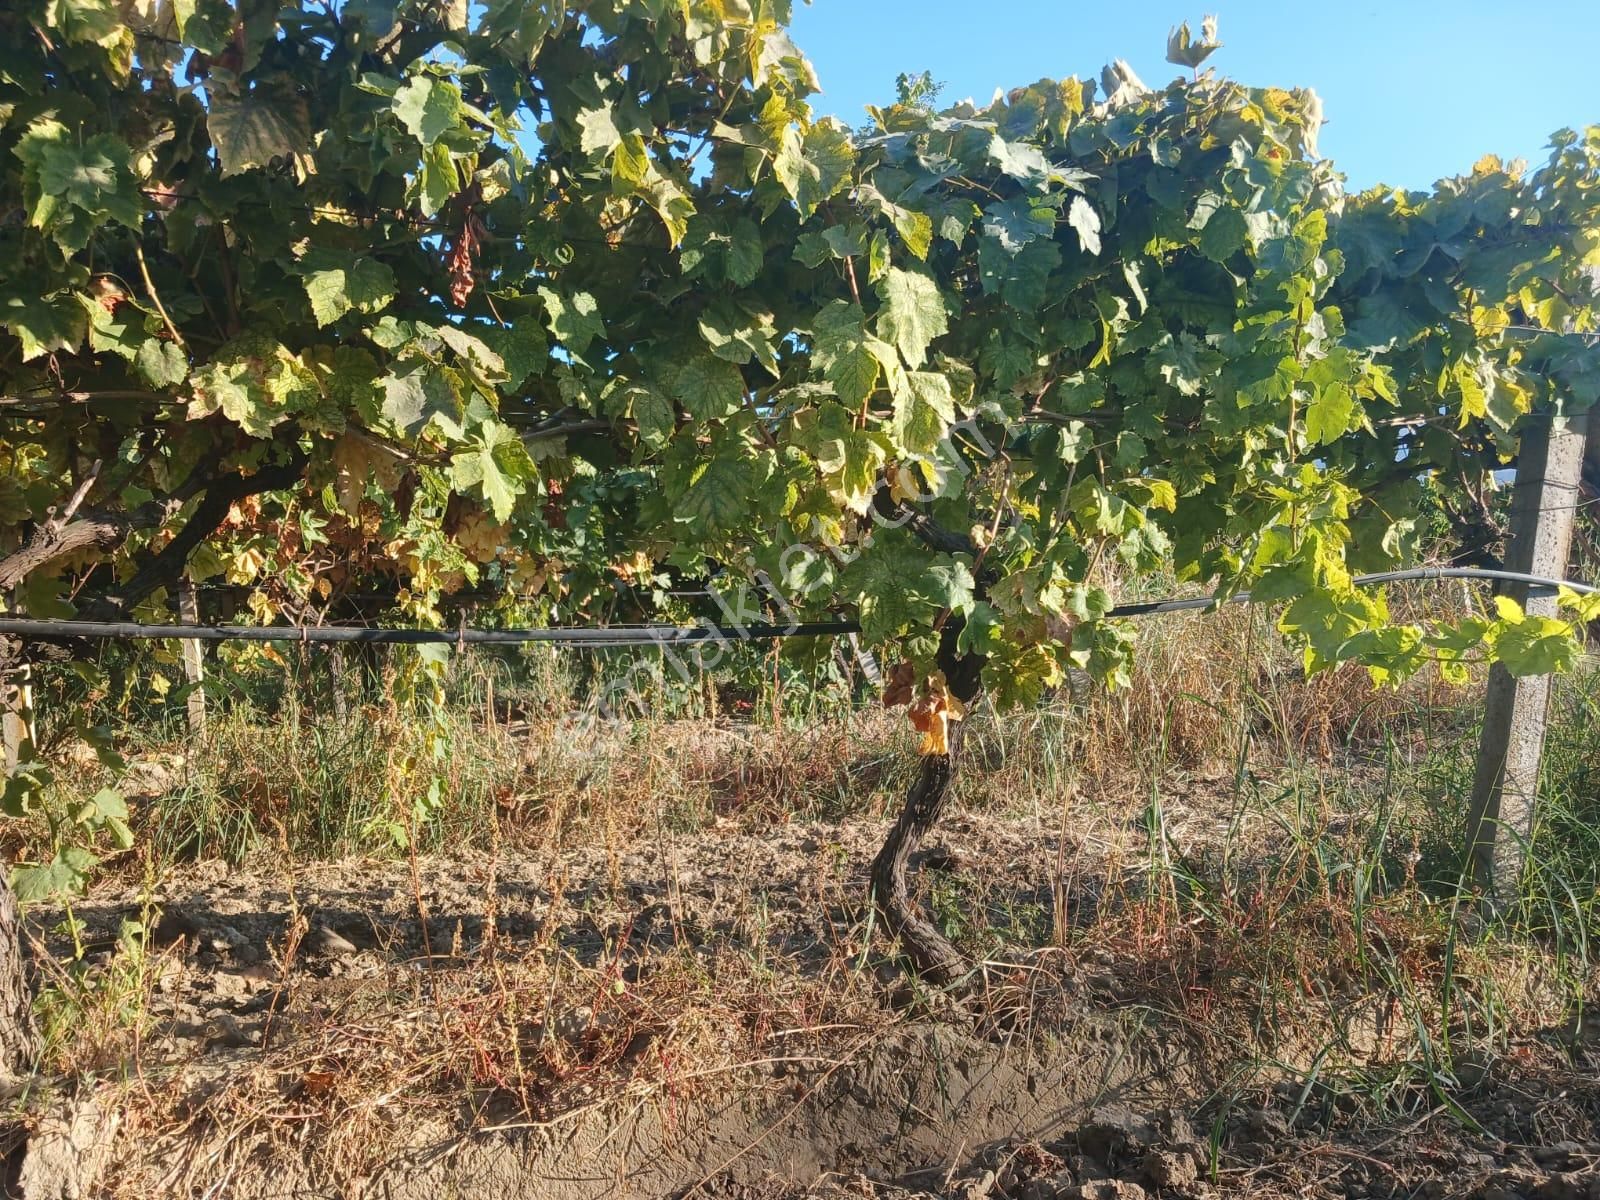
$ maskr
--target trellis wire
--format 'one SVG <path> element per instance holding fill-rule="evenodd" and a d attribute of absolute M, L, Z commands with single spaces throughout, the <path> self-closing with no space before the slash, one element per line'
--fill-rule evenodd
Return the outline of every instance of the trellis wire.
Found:
<path fill-rule="evenodd" d="M 634 647 L 859 634 L 860 624 L 847 620 L 787 624 L 755 623 L 744 625 L 646 625 L 497 630 L 462 628 L 455 630 L 398 629 L 348 626 L 253 626 L 154 624 L 127 622 L 0 617 L 0 634 L 35 639 L 169 639 L 205 641 L 295 642 L 313 644 L 509 645 L 539 643 L 600 648 Z M 1564 587 L 1582 595 L 1600 592 L 1600 587 L 1581 582 L 1493 569 L 1454 567 L 1428 567 L 1361 575 L 1351 581 L 1358 586 L 1375 586 L 1392 582 L 1456 579 L 1514 582 L 1548 590 Z M 1118 605 L 1104 615 L 1111 619 L 1211 608 L 1219 604 L 1251 602 L 1251 593 L 1241 592 L 1230 595 L 1171 599 Z"/>

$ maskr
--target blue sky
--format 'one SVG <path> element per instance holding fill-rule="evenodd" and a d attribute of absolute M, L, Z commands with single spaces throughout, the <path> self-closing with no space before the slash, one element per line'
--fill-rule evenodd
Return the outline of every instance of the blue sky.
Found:
<path fill-rule="evenodd" d="M 1549 134 L 1560 127 L 1600 123 L 1600 0 L 1552 0 L 1516 4 L 1503 0 L 1366 0 L 1313 4 L 1263 0 L 1215 0 L 1203 9 L 1146 0 L 818 0 L 796 4 L 793 37 L 816 66 L 824 91 L 817 108 L 856 126 L 864 121 L 863 105 L 892 99 L 896 74 L 928 70 L 947 85 L 941 100 L 988 99 L 997 86 L 1009 88 L 1047 77 L 1094 76 L 1111 58 L 1126 58 L 1147 85 L 1164 84 L 1181 71 L 1163 60 L 1168 27 L 1186 18 L 1197 33 L 1203 12 L 1218 12 L 1223 48 L 1209 61 L 1221 72 L 1251 84 L 1313 87 L 1323 96 L 1328 120 L 1320 145 L 1359 189 L 1379 182 L 1424 189 L 1439 177 L 1468 170 L 1485 152 L 1542 162 Z"/>

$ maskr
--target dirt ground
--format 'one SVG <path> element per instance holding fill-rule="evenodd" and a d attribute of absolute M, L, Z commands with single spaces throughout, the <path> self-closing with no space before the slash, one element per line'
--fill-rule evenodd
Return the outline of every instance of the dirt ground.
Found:
<path fill-rule="evenodd" d="M 920 859 L 936 908 L 983 927 L 994 950 L 981 983 L 954 997 L 910 986 L 872 937 L 863 872 L 883 832 L 877 821 L 670 833 L 586 846 L 382 862 L 191 864 L 149 882 L 105 881 L 75 910 L 97 991 L 131 956 L 116 940 L 124 919 L 158 911 L 150 944 L 99 1034 L 66 1049 L 81 1075 L 35 1098 L 35 1133 L 20 1179 L 27 1197 L 386 1198 L 790 1197 L 1131 1198 L 1154 1196 L 1600 1198 L 1600 1045 L 1583 1022 L 1513 1035 L 1509 1050 L 1432 1087 L 1425 1077 L 1389 1088 L 1381 1112 L 1333 1080 L 1337 1068 L 1376 1087 L 1400 1055 L 1346 1041 L 1343 1063 L 1314 1032 L 1328 1015 L 1311 1009 L 1271 1035 L 1251 1025 L 1242 999 L 1239 1022 L 1202 1025 L 1129 945 L 1052 944 L 1052 922 L 1086 928 L 1114 875 L 1115 829 L 1062 844 L 1038 819 L 956 815 Z M 32 915 L 40 942 L 67 952 L 58 912 Z"/>

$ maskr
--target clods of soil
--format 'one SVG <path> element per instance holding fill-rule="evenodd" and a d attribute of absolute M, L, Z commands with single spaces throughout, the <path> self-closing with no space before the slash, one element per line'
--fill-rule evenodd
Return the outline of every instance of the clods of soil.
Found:
<path fill-rule="evenodd" d="M 1528 1030 L 1497 1056 L 1452 1061 L 1453 1076 L 1430 1078 L 1393 1018 L 1351 1042 L 1359 1013 L 1384 1011 L 1384 997 L 1350 973 L 1316 978 L 1275 1029 L 1260 1019 L 1260 1001 L 1200 949 L 1171 951 L 1184 930 L 1116 922 L 1115 868 L 1021 820 L 957 818 L 920 861 L 924 900 L 985 962 L 976 983 L 956 995 L 909 984 L 873 931 L 863 872 L 883 829 L 877 822 L 798 823 L 752 834 L 731 826 L 630 844 L 400 862 L 194 864 L 149 885 L 107 881 L 75 909 L 88 961 L 77 975 L 40 979 L 86 1007 L 81 1039 L 56 1049 L 64 1069 L 35 1093 L 24 1176 L 34 1197 L 386 1200 L 642 1197 L 950 1197 L 962 1200 L 1138 1200 L 1142 1197 L 1473 1197 L 1479 1200 L 1600 1200 L 1600 1054 L 1583 1026 Z M 33 913 L 35 936 L 65 952 L 58 914 Z M 119 937 L 126 919 L 152 916 L 137 955 Z"/>

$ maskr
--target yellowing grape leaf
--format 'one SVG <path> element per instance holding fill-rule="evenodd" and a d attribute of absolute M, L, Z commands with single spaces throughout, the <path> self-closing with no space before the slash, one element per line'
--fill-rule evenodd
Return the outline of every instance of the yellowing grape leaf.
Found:
<path fill-rule="evenodd" d="M 910 707 L 908 715 L 913 727 L 923 734 L 918 753 L 924 756 L 949 754 L 949 724 L 964 718 L 965 708 L 961 701 L 950 693 L 943 672 L 934 672 L 925 683 L 923 693 Z"/>
<path fill-rule="evenodd" d="M 376 441 L 353 432 L 346 432 L 335 444 L 332 455 L 335 472 L 334 490 L 341 508 L 353 519 L 359 516 L 368 481 L 375 481 L 382 490 L 392 492 L 399 484 L 403 465 L 399 457 Z"/>

